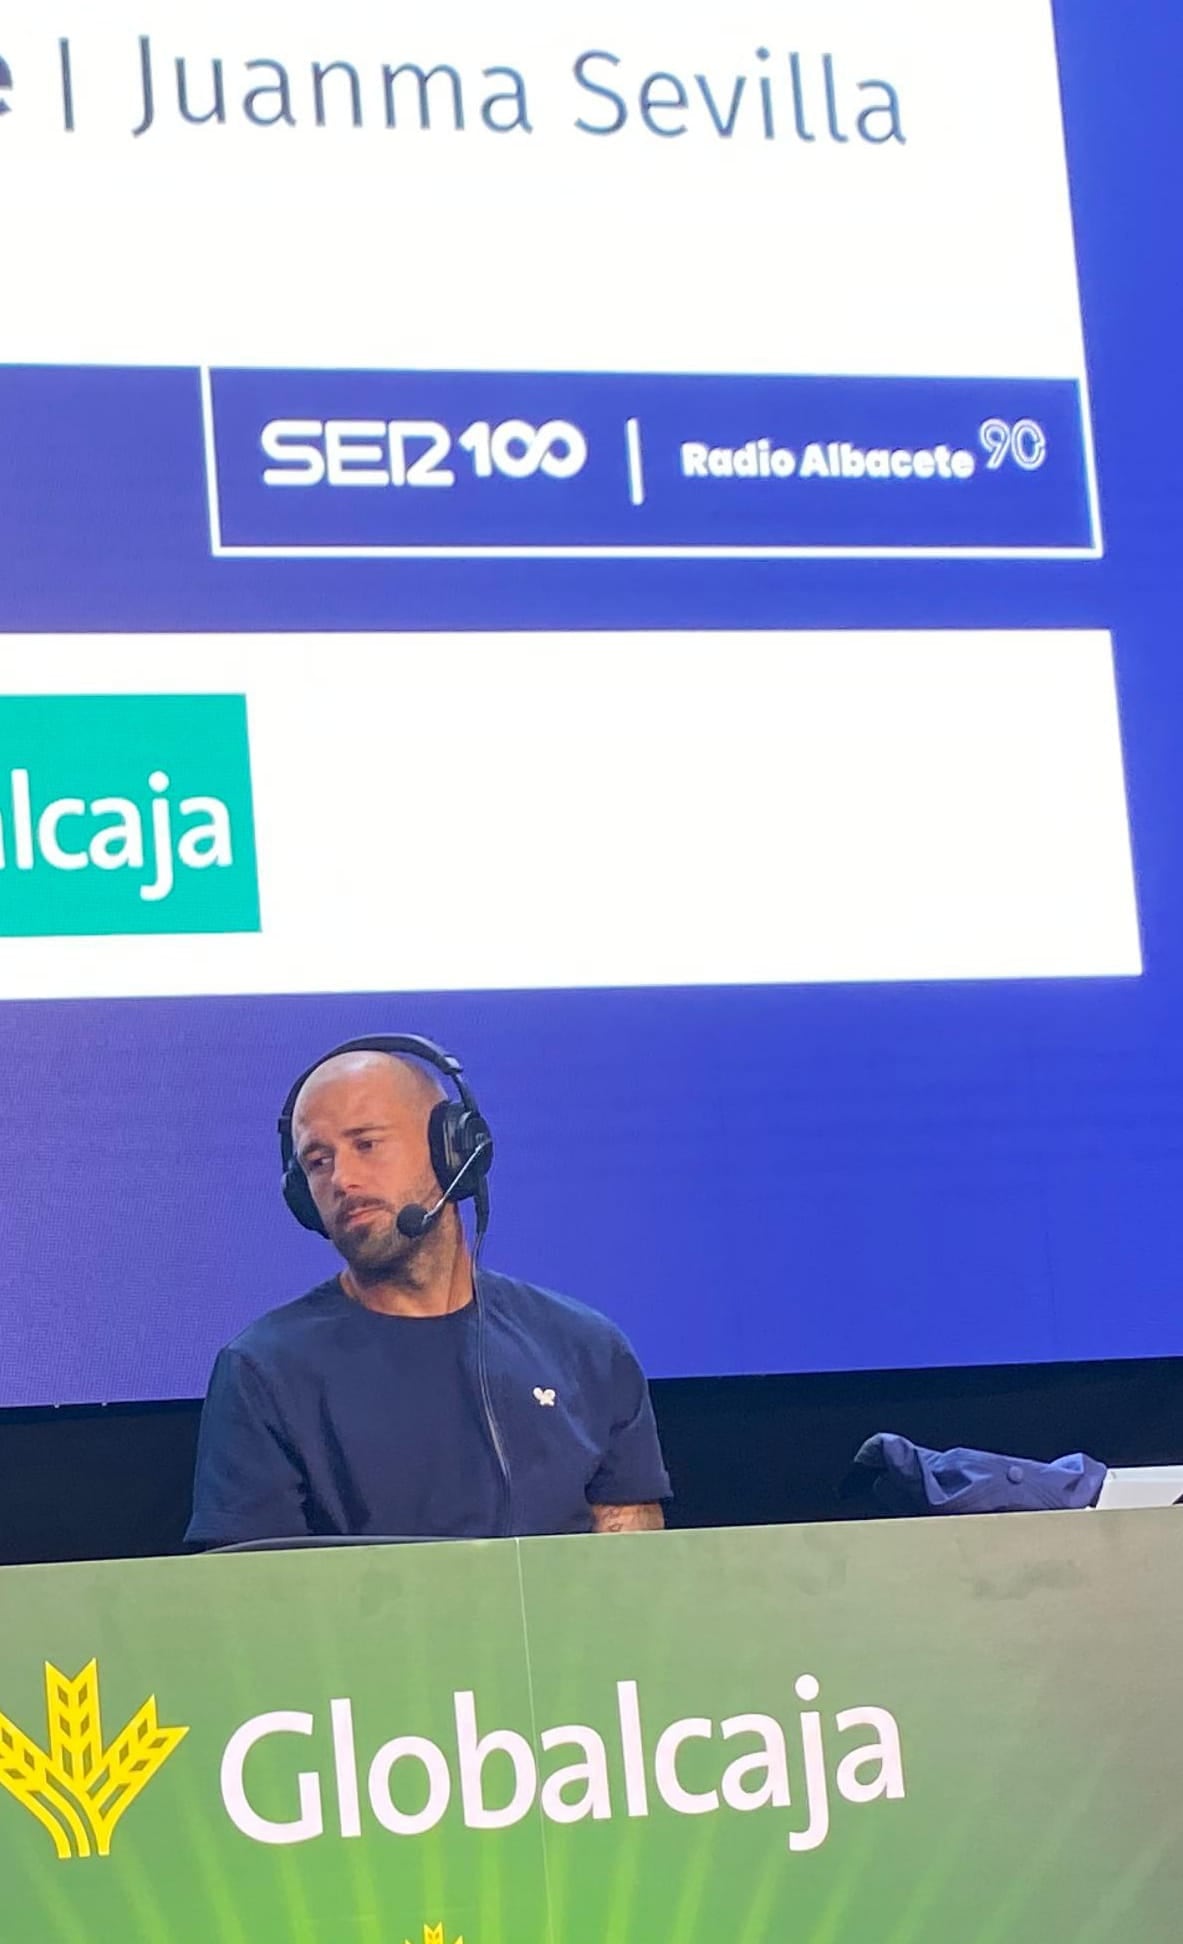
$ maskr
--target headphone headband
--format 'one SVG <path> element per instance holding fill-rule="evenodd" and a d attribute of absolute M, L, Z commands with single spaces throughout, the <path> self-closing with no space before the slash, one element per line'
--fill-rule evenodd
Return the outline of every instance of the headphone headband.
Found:
<path fill-rule="evenodd" d="M 281 1146 L 281 1160 L 285 1170 L 293 1158 L 292 1122 L 295 1104 L 306 1081 L 323 1065 L 333 1058 L 349 1052 L 372 1051 L 416 1058 L 433 1067 L 453 1082 L 462 1105 L 472 1112 L 477 1111 L 475 1100 L 464 1079 L 460 1061 L 433 1041 L 421 1035 L 378 1034 L 351 1039 L 329 1050 L 299 1075 L 289 1090 L 278 1117 L 277 1128 Z"/>

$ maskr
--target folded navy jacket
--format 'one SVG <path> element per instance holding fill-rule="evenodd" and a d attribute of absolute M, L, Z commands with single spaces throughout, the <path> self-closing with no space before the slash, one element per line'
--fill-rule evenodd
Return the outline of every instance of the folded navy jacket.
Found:
<path fill-rule="evenodd" d="M 848 1497 L 869 1493 L 886 1511 L 903 1516 L 1083 1509 L 1096 1504 L 1108 1467 L 1081 1452 L 1044 1462 L 969 1448 L 934 1451 L 893 1433 L 881 1432 L 868 1439 L 859 1449 L 841 1492 Z"/>

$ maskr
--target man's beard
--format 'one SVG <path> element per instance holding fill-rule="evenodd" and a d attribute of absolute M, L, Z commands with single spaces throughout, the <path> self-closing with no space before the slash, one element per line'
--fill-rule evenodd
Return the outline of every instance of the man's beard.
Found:
<path fill-rule="evenodd" d="M 362 1281 L 376 1281 L 404 1269 L 416 1253 L 417 1241 L 406 1238 L 399 1232 L 395 1216 L 384 1208 L 376 1208 L 363 1220 L 345 1220 L 333 1227 L 331 1239 L 355 1276 Z"/>

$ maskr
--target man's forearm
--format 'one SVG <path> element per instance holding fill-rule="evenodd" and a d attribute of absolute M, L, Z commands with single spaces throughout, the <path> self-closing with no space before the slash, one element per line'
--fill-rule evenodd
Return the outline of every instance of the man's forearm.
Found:
<path fill-rule="evenodd" d="M 625 1505 L 591 1505 L 593 1528 L 596 1532 L 630 1532 L 658 1530 L 664 1528 L 664 1515 L 660 1503 Z"/>

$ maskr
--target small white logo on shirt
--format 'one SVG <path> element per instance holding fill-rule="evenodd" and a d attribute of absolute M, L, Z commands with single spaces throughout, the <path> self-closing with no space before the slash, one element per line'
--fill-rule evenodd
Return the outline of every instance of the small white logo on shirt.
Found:
<path fill-rule="evenodd" d="M 540 1406 L 553 1407 L 555 1403 L 555 1392 L 553 1388 L 546 1388 L 534 1387 L 533 1396 Z"/>

